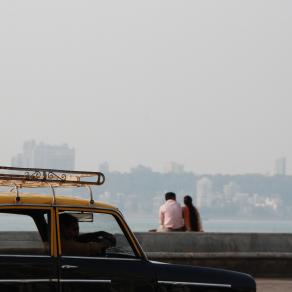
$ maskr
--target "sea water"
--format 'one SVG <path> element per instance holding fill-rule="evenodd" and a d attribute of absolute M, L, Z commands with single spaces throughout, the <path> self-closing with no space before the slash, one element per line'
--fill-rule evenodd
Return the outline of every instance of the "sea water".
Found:
<path fill-rule="evenodd" d="M 203 218 L 203 230 L 206 232 L 221 232 L 244 233 L 292 233 L 292 220 L 253 220 L 231 219 L 212 219 L 204 220 Z M 159 224 L 158 219 L 150 216 L 132 216 L 130 215 L 125 217 L 128 224 L 133 231 L 139 232 L 143 232 L 151 230 L 157 228 Z"/>
<path fill-rule="evenodd" d="M 231 219 L 209 219 L 207 220 L 203 218 L 203 230 L 206 232 L 221 232 L 248 233 L 252 232 L 259 233 L 292 233 L 292 220 L 253 220 Z M 0 231 L 38 231 L 31 217 L 13 214 L 4 214 L 0 214 Z M 157 218 L 154 216 L 125 214 L 125 219 L 132 231 L 139 232 L 144 232 L 158 228 L 159 223 Z"/>

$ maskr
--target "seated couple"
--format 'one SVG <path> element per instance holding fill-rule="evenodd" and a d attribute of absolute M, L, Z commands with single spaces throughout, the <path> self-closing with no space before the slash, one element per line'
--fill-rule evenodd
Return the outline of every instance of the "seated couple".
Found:
<path fill-rule="evenodd" d="M 160 227 L 157 231 L 163 232 L 174 231 L 196 231 L 198 232 L 203 231 L 200 216 L 198 211 L 196 207 L 192 203 L 192 199 L 189 195 L 184 197 L 184 202 L 185 206 L 182 208 L 176 200 L 176 196 L 174 192 L 169 192 L 165 194 L 165 198 L 166 202 L 160 207 L 159 212 Z"/>

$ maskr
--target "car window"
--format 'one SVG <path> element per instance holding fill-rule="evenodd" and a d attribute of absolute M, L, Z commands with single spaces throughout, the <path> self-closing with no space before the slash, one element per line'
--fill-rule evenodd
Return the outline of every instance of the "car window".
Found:
<path fill-rule="evenodd" d="M 93 256 L 104 257 L 135 257 L 135 254 L 130 244 L 118 222 L 113 215 L 104 213 L 97 213 L 83 212 L 80 217 L 80 212 L 62 211 L 59 216 L 60 226 L 60 232 L 62 251 L 62 255 L 84 256 L 95 257 Z M 83 218 L 87 218 L 84 221 Z"/>
<path fill-rule="evenodd" d="M 47 212 L 34 211 L 30 210 L 17 210 L 0 210 L 0 254 L 38 255 L 42 255 L 49 254 L 49 224 L 48 220 L 49 216 Z"/>

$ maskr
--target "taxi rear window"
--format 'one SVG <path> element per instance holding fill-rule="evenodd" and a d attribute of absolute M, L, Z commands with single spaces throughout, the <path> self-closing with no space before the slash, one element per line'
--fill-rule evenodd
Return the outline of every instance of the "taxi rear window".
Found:
<path fill-rule="evenodd" d="M 9 209 L 0 209 L 0 254 L 29 255 L 49 255 L 49 221 L 50 216 L 48 211 Z"/>

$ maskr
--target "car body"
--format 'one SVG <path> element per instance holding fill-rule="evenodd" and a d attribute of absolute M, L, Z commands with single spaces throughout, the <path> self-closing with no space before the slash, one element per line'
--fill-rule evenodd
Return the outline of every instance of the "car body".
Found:
<path fill-rule="evenodd" d="M 13 190 L 9 192 L 1 192 L 0 200 L 0 291 L 57 291 L 67 292 L 71 291 L 128 292 L 191 292 L 200 291 L 217 292 L 222 291 L 237 292 L 256 292 L 255 281 L 251 276 L 241 273 L 226 270 L 160 263 L 148 260 L 140 245 L 126 223 L 121 213 L 116 207 L 103 203 L 94 201 L 91 190 L 89 199 L 67 195 L 55 195 L 55 188 L 66 185 L 71 186 L 89 186 L 95 184 L 90 180 L 86 182 L 81 180 L 86 174 L 82 172 L 73 172 L 54 170 L 10 168 L 2 167 L 7 173 L 0 175 L 0 186 L 13 186 Z M 74 221 L 77 234 L 71 237 L 64 237 L 65 231 L 72 222 L 66 223 L 67 218 Z M 38 194 L 39 187 L 48 186 L 52 190 L 52 194 Z M 35 187 L 36 191 L 27 193 L 20 192 L 20 188 Z M 101 184 L 104 180 L 99 173 L 95 185 Z M 73 180 L 64 177 L 72 176 Z"/>

